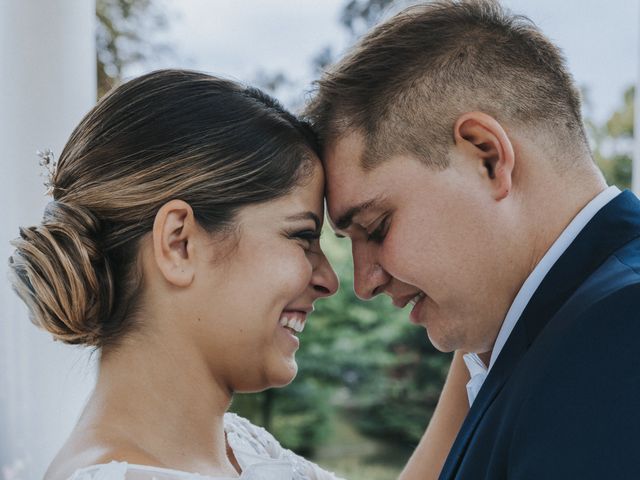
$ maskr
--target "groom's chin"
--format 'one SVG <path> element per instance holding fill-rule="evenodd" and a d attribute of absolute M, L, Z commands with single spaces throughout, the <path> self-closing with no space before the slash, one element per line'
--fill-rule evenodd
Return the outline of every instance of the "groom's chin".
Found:
<path fill-rule="evenodd" d="M 460 347 L 455 346 L 451 339 L 444 335 L 432 334 L 429 329 L 425 327 L 426 332 L 429 340 L 434 347 L 439 351 L 443 353 L 449 353 L 454 351 Z"/>

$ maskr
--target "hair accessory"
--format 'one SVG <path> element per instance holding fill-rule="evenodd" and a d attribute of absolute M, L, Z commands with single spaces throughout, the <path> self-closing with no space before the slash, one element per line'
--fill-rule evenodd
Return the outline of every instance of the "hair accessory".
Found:
<path fill-rule="evenodd" d="M 44 184 L 47 189 L 44 195 L 51 195 L 53 192 L 53 178 L 56 171 L 57 163 L 55 160 L 55 156 L 52 150 L 48 148 L 40 152 L 39 149 L 36 153 L 41 159 L 38 163 L 47 170 L 41 174 L 45 179 Z"/>

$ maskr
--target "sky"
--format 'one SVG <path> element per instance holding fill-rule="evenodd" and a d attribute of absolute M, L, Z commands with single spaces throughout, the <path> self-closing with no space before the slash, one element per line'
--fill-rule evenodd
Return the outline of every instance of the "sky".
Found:
<path fill-rule="evenodd" d="M 293 81 L 276 93 L 286 105 L 298 103 L 314 78 L 310 60 L 328 45 L 337 53 L 344 52 L 349 45 L 349 35 L 339 23 L 340 11 L 347 0 L 164 0 L 171 28 L 161 37 L 175 52 L 169 57 L 157 60 L 129 73 L 134 74 L 153 68 L 168 67 L 194 68 L 249 83 L 256 83 L 262 71 L 271 74 L 282 71 Z M 586 88 L 589 105 L 585 113 L 598 122 L 604 121 L 621 104 L 623 91 L 635 82 L 638 75 L 640 0 L 502 0 L 503 4 L 514 12 L 527 15 L 563 50 L 578 85 Z"/>

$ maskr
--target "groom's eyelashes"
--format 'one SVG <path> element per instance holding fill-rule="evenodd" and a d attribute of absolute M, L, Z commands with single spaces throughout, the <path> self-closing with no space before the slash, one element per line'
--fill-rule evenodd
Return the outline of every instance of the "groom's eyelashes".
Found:
<path fill-rule="evenodd" d="M 367 241 L 378 243 L 382 243 L 385 237 L 387 230 L 389 217 L 385 215 L 380 221 L 374 229 L 370 233 L 367 229 Z"/>
<path fill-rule="evenodd" d="M 352 227 L 356 227 L 358 231 L 362 232 L 363 230 L 366 241 L 370 241 L 380 243 L 383 241 L 387 233 L 389 222 L 389 215 L 387 215 L 375 220 L 367 227 L 359 225 L 355 221 L 352 225 Z M 340 239 L 351 238 L 352 235 L 346 235 L 342 233 L 334 232 L 335 236 Z"/>

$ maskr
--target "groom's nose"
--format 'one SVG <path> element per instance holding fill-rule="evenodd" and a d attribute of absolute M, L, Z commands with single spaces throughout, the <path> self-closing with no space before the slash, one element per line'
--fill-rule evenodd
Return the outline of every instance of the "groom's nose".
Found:
<path fill-rule="evenodd" d="M 354 268 L 354 290 L 359 299 L 368 300 L 383 292 L 385 285 L 390 281 L 391 277 L 376 260 L 375 250 L 365 242 L 354 241 L 352 244 L 352 252 Z"/>

